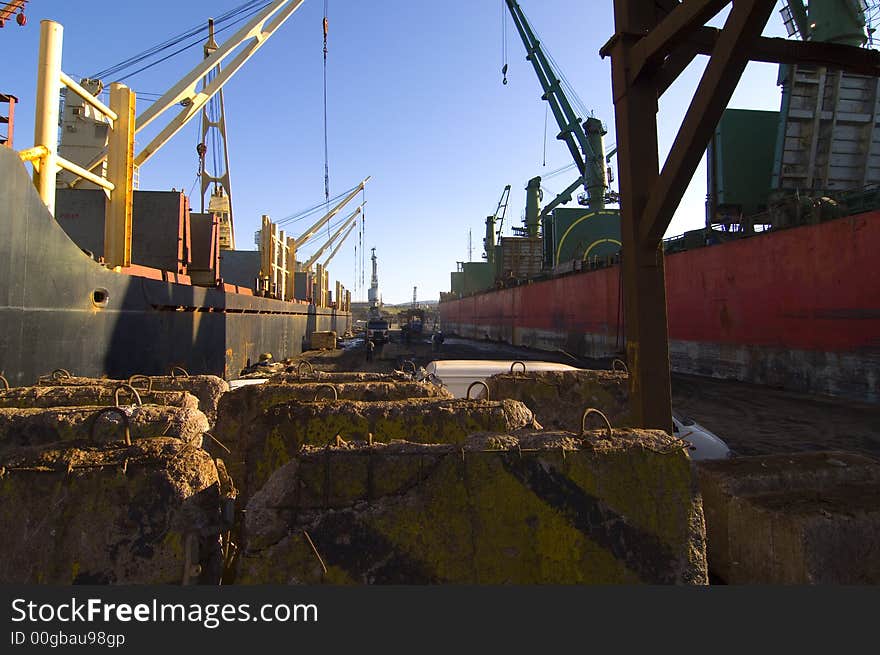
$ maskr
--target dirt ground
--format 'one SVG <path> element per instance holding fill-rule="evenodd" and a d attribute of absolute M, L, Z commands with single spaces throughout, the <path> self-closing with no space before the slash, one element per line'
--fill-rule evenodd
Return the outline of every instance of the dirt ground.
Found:
<path fill-rule="evenodd" d="M 880 457 L 880 406 L 856 403 L 834 398 L 804 395 L 734 381 L 718 380 L 682 374 L 672 374 L 672 397 L 674 411 L 691 417 L 724 440 L 733 451 L 741 456 L 819 450 L 844 450 Z M 428 337 L 401 344 L 399 334 L 392 333 L 392 342 L 377 349 L 373 362 L 367 362 L 362 338 L 347 341 L 344 348 L 333 351 L 308 351 L 300 357 L 308 360 L 318 369 L 326 371 L 367 371 L 386 372 L 401 367 L 404 360 L 412 360 L 416 366 L 423 366 L 435 359 L 506 359 L 554 361 L 584 368 L 610 368 L 611 360 L 580 360 L 563 352 L 551 353 L 489 342 L 474 341 L 448 337 L 438 352 L 433 352 Z"/>

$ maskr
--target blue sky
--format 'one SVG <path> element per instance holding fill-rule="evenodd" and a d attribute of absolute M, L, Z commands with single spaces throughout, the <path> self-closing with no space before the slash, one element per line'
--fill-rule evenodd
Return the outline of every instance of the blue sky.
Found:
<path fill-rule="evenodd" d="M 544 106 L 539 85 L 512 22 L 507 18 L 508 84 L 502 86 L 502 0 L 437 3 L 424 0 L 329 0 L 328 130 L 331 195 L 337 195 L 371 174 L 366 193 L 364 284 L 369 287 L 369 249 L 375 246 L 379 262 L 380 290 L 386 303 L 408 302 L 416 285 L 419 300 L 436 300 L 449 286 L 449 272 L 468 257 L 468 230 L 472 230 L 473 261 L 480 261 L 485 216 L 493 214 L 505 184 L 513 186 L 504 229 L 520 224 L 527 180 L 571 163 L 550 116 L 544 165 Z M 262 213 L 278 221 L 324 201 L 324 156 L 322 91 L 323 1 L 307 0 L 224 88 L 238 248 L 251 250 Z M 88 6 L 61 0 L 31 0 L 26 27 L 9 24 L 0 32 L 0 91 L 19 96 L 15 144 L 18 149 L 33 145 L 33 106 L 39 22 L 47 17 L 64 25 L 63 70 L 75 78 L 93 74 L 241 4 L 243 0 L 211 0 L 96 3 Z M 598 50 L 613 33 L 612 0 L 519 0 L 524 12 L 584 104 L 607 125 L 606 147 L 615 143 L 609 60 L 599 59 Z M 192 189 L 197 167 L 197 121 L 192 122 L 140 170 L 141 189 Z M 200 47 L 193 49 L 123 81 L 141 94 L 137 114 L 187 72 L 202 56 Z M 776 66 L 751 63 L 729 106 L 758 109 L 779 109 Z M 660 100 L 660 155 L 669 148 L 705 60 L 694 63 Z M 704 225 L 705 167 L 701 164 L 666 235 Z M 331 280 L 340 280 L 358 300 L 365 300 L 354 232 L 330 264 Z M 571 172 L 546 181 L 546 200 L 574 179 Z M 785 35 L 778 11 L 774 13 L 764 35 Z M 312 221 L 291 224 L 289 232 L 297 237 Z M 234 32 L 233 28 L 217 36 L 220 43 Z"/>

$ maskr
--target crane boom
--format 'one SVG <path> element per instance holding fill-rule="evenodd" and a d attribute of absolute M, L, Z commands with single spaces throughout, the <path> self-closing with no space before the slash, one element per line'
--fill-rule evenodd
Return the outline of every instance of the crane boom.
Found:
<path fill-rule="evenodd" d="M 542 97 L 547 101 L 560 130 L 557 138 L 565 142 L 583 181 L 588 200 L 587 204 L 592 209 L 603 209 L 607 185 L 604 166 L 604 155 L 601 151 L 601 138 L 604 134 L 600 120 L 589 117 L 583 124 L 573 109 L 562 88 L 560 79 L 551 65 L 520 6 L 516 0 L 505 0 L 527 53 L 526 59 L 531 62 L 544 93 Z"/>
<path fill-rule="evenodd" d="M 135 159 L 135 165 L 140 166 L 146 161 L 190 120 L 199 114 L 200 110 L 301 5 L 304 0 L 276 0 L 257 15 L 221 46 L 200 62 L 194 68 L 136 119 L 136 133 L 141 131 L 168 109 L 174 106 L 183 105 L 183 109 L 164 127 L 156 137 L 139 152 Z M 205 88 L 197 91 L 196 86 L 211 70 L 218 66 L 240 46 L 249 42 L 213 79 Z"/>
<path fill-rule="evenodd" d="M 323 263 L 323 267 L 326 268 L 331 260 L 336 254 L 343 244 L 347 238 L 356 226 L 356 224 L 352 224 L 341 238 L 339 242 L 327 258 Z"/>
<path fill-rule="evenodd" d="M 325 224 L 334 216 L 349 202 L 353 199 L 355 195 L 363 189 L 367 181 L 371 180 L 371 176 L 368 176 L 331 210 L 315 223 L 305 232 L 299 237 L 295 239 L 294 246 L 297 248 L 303 245 L 309 239 Z"/>
<path fill-rule="evenodd" d="M 135 156 L 134 167 L 140 167 L 193 118 L 199 115 L 201 109 L 302 4 L 303 0 L 276 0 L 252 18 L 233 36 L 201 61 L 136 119 L 135 133 L 140 132 L 171 107 L 183 106 L 177 115 Z M 224 68 L 201 90 L 196 89 L 198 84 L 208 73 L 236 51 L 242 44 L 246 44 Z M 106 160 L 108 151 L 103 147 L 84 168 L 89 172 Z M 74 187 L 84 179 L 80 176 L 70 182 L 69 186 Z"/>
<path fill-rule="evenodd" d="M 302 265 L 302 270 L 306 271 L 310 270 L 312 265 L 317 261 L 326 250 L 344 230 L 352 224 L 355 219 L 361 212 L 363 204 L 353 211 L 349 216 L 330 238 L 317 250 L 307 262 Z"/>

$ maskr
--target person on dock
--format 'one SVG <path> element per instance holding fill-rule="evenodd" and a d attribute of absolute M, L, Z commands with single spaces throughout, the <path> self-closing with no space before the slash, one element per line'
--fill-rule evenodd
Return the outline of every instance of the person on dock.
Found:
<path fill-rule="evenodd" d="M 440 352 L 442 344 L 444 340 L 444 336 L 443 335 L 442 330 L 438 330 L 432 337 L 433 347 L 433 352 Z"/>
<path fill-rule="evenodd" d="M 372 339 L 368 338 L 365 343 L 366 351 L 366 362 L 372 362 L 373 360 L 374 352 L 375 348 L 375 344 Z"/>

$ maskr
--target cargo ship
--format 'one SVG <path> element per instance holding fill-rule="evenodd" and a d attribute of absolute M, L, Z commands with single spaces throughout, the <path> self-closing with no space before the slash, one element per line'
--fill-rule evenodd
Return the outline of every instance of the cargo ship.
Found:
<path fill-rule="evenodd" d="M 351 330 L 350 293 L 339 282 L 331 289 L 326 264 L 296 261 L 297 239 L 286 237 L 264 216 L 259 251 L 234 250 L 230 200 L 217 180 L 228 184 L 228 176 L 208 177 L 202 188 L 214 188 L 207 211 L 192 212 L 187 195 L 179 191 L 143 191 L 135 188 L 136 167 L 157 147 L 154 141 L 135 158 L 133 151 L 134 95 L 121 85 L 112 85 L 110 108 L 98 99 L 101 84 L 95 80 L 74 81 L 61 70 L 62 26 L 42 20 L 37 110 L 37 144 L 19 152 L 12 148 L 14 96 L 6 94 L 8 133 L 0 150 L 0 325 L 0 372 L 12 386 L 32 384 L 41 376 L 59 368 L 79 376 L 125 378 L 135 374 L 167 374 L 171 367 L 180 367 L 192 374 L 211 374 L 231 379 L 269 353 L 276 361 L 302 352 L 315 332 L 334 331 L 340 335 Z M 237 57 L 223 78 L 219 62 L 242 43 L 249 57 L 301 3 L 273 2 L 219 48 L 210 35 L 203 61 L 145 112 L 150 120 L 159 104 L 199 114 L 193 103 L 205 104 L 247 57 Z M 322 226 L 357 194 L 353 190 L 315 225 Z M 130 134 L 119 136 L 123 147 L 112 150 L 116 133 L 126 131 L 125 114 L 130 113 Z M 113 110 L 114 93 L 128 94 L 124 111 Z M 85 163 L 103 151 L 106 164 Z M 223 122 L 203 114 L 208 129 Z M 66 93 L 63 112 L 58 111 L 59 92 Z M 301 240 L 307 240 L 320 228 L 314 226 Z M 34 163 L 33 182 L 25 163 Z M 57 137 L 59 124 L 63 126 L 60 148 Z"/>
<path fill-rule="evenodd" d="M 820 66 L 799 64 L 780 66 L 781 111 L 725 110 L 707 149 L 708 188 L 705 227 L 664 241 L 670 365 L 672 371 L 750 382 L 801 392 L 842 396 L 871 403 L 880 402 L 880 284 L 875 255 L 880 244 L 880 135 L 876 129 L 879 97 L 876 79 Z M 451 291 L 442 294 L 439 308 L 443 330 L 466 337 L 496 340 L 540 349 L 561 350 L 583 358 L 619 357 L 625 353 L 619 212 L 602 204 L 607 188 L 604 170 L 591 171 L 586 161 L 605 162 L 601 129 L 564 118 L 579 142 L 570 142 L 587 193 L 581 195 L 587 207 L 562 207 L 578 182 L 541 210 L 540 177 L 528 181 L 524 227 L 496 242 L 495 215 L 486 219 L 485 261 L 461 263 L 451 277 Z M 841 2 L 810 3 L 810 11 L 824 10 L 833 19 L 810 23 L 802 3 L 788 3 L 790 33 L 814 40 L 861 45 L 866 41 L 864 14 L 846 11 Z M 518 26 L 533 64 L 540 64 L 540 43 L 530 42 L 527 22 L 520 14 Z M 544 95 L 565 109 L 565 94 L 548 84 Z M 553 70 L 538 71 L 541 81 L 559 79 Z"/>

